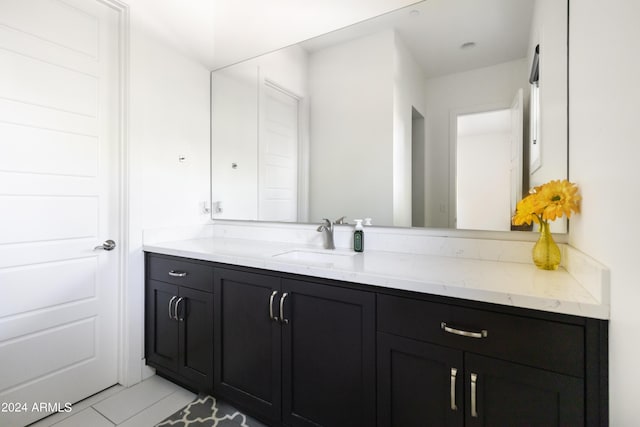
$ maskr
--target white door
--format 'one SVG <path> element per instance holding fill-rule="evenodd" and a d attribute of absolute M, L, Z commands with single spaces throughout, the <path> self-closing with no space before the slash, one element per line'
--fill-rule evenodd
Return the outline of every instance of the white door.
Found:
<path fill-rule="evenodd" d="M 110 251 L 93 249 L 108 239 L 116 239 L 119 234 L 118 213 L 119 187 L 118 183 L 119 129 L 119 13 L 101 2 L 92 0 L 0 0 L 0 296 L 0 402 L 25 404 L 0 414 L 1 426 L 20 426 L 45 416 L 67 402 L 75 402 L 117 383 L 119 246 Z"/>
<path fill-rule="evenodd" d="M 268 81 L 261 87 L 258 153 L 258 219 L 270 221 L 297 221 L 298 211 L 298 98 L 287 91 Z"/>
<path fill-rule="evenodd" d="M 506 109 L 460 115 L 457 117 L 456 166 L 456 228 L 463 229 L 508 231 L 510 227 L 510 197 L 511 141 L 511 111 Z"/>

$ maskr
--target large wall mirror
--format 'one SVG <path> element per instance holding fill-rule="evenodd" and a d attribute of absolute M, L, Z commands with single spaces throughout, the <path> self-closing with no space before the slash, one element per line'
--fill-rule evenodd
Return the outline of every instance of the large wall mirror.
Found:
<path fill-rule="evenodd" d="M 567 125 L 568 0 L 429 0 L 304 42 L 211 72 L 212 108 L 211 156 L 212 214 L 214 219 L 317 222 L 324 218 L 372 218 L 373 225 L 509 231 L 515 203 L 532 187 L 554 179 L 566 178 L 568 159 Z M 566 232 L 566 224 L 557 221 L 554 232 Z"/>

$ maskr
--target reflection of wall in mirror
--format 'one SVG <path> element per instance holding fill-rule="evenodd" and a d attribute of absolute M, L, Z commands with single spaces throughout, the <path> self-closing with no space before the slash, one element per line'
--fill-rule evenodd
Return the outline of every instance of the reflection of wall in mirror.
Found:
<path fill-rule="evenodd" d="M 312 53 L 309 62 L 309 84 L 311 96 L 310 149 L 310 221 L 316 221 L 323 217 L 334 218 L 346 215 L 348 219 L 367 217 L 373 218 L 375 224 L 393 225 L 393 164 L 392 160 L 393 116 L 393 60 L 394 40 L 392 32 L 387 31 L 325 48 Z"/>
<path fill-rule="evenodd" d="M 258 111 L 256 102 L 257 84 L 255 65 L 246 64 L 232 69 L 222 70 L 212 75 L 211 85 L 214 96 L 212 96 L 212 143 L 211 147 L 212 199 L 223 212 L 218 213 L 214 212 L 214 217 L 222 218 L 257 219 L 257 157 L 255 150 L 258 128 Z"/>
<path fill-rule="evenodd" d="M 424 78 L 421 70 L 404 44 L 393 31 L 385 31 L 313 52 L 310 58 L 311 125 L 310 202 L 310 218 L 347 216 L 347 218 L 370 217 L 379 225 L 412 226 L 412 110 L 424 111 Z"/>

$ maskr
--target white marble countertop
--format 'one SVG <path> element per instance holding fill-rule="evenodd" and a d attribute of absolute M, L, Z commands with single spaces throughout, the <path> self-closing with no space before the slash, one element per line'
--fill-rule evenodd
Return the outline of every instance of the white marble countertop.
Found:
<path fill-rule="evenodd" d="M 144 251 L 303 275 L 458 298 L 504 305 L 602 319 L 609 319 L 608 292 L 594 292 L 594 287 L 582 284 L 575 278 L 582 276 L 570 273 L 562 267 L 556 271 L 542 271 L 530 263 L 511 262 L 461 258 L 456 257 L 371 250 L 356 254 L 347 249 L 338 249 L 331 252 L 342 256 L 329 256 L 324 258 L 336 258 L 335 262 L 329 261 L 313 262 L 291 259 L 281 255 L 293 251 L 324 252 L 318 246 L 221 237 L 201 238 L 144 244 Z"/>

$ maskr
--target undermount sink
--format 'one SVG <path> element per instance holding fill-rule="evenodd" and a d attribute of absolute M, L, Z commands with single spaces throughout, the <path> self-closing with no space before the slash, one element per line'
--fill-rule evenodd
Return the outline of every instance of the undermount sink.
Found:
<path fill-rule="evenodd" d="M 273 255 L 273 258 L 298 262 L 307 264 L 311 264 L 327 266 L 332 266 L 338 264 L 350 263 L 356 252 L 345 252 L 314 250 L 292 250 L 279 254 Z"/>

